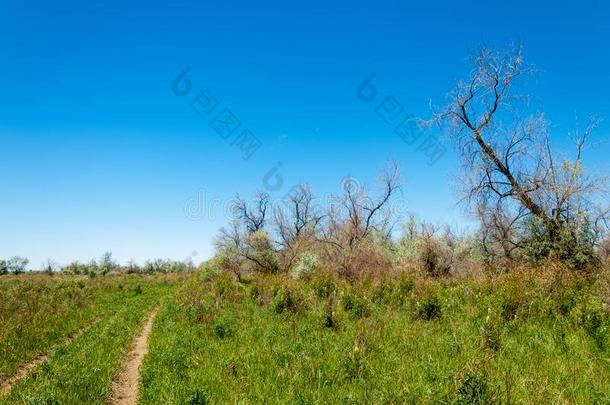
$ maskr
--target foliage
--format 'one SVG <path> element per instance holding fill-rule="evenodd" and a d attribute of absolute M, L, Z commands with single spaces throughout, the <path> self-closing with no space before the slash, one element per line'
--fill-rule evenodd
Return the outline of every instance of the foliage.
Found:
<path fill-rule="evenodd" d="M 0 264 L 0 275 L 4 273 L 9 272 L 15 274 L 19 274 L 25 272 L 29 261 L 28 259 L 18 256 L 13 256 L 7 261 Z"/>
<path fill-rule="evenodd" d="M 522 243 L 523 247 L 523 255 L 526 261 L 535 264 L 540 264 L 549 259 L 559 260 L 566 263 L 572 268 L 581 269 L 588 266 L 599 264 L 599 258 L 596 253 L 595 248 L 595 244 L 596 238 L 592 227 L 589 221 L 585 217 L 581 220 L 575 220 L 564 224 L 560 231 L 559 238 L 552 239 L 547 228 L 542 225 L 541 221 L 535 218 L 531 218 L 526 223 L 526 236 Z"/>
<path fill-rule="evenodd" d="M 294 278 L 301 279 L 306 279 L 310 277 L 313 273 L 320 265 L 318 256 L 314 253 L 310 252 L 305 252 L 297 258 L 294 266 L 291 270 L 291 274 Z"/>
<path fill-rule="evenodd" d="M 439 299 L 436 294 L 432 293 L 428 293 L 428 295 L 419 303 L 417 313 L 418 318 L 429 321 L 440 318 L 442 314 L 442 308 L 441 303 Z"/>

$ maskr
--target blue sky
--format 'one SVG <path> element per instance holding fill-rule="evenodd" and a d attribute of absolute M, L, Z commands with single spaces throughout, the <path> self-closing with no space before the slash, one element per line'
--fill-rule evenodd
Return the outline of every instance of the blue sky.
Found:
<path fill-rule="evenodd" d="M 392 95 L 403 105 L 405 114 L 427 116 L 429 102 L 440 105 L 453 84 L 467 73 L 467 57 L 482 44 L 501 46 L 517 39 L 524 41 L 527 59 L 540 70 L 530 89 L 535 96 L 534 109 L 545 111 L 553 126 L 553 140 L 559 149 L 570 147 L 565 134 L 574 127 L 574 115 L 610 117 L 610 12 L 605 2 L 581 1 L 567 5 L 554 2 L 397 2 L 234 2 L 226 1 L 130 2 L 0 1 L 0 163 L 0 257 L 28 256 L 34 269 L 47 257 L 63 264 L 75 259 L 86 261 L 109 250 L 121 261 L 161 257 L 202 260 L 211 254 L 213 236 L 227 220 L 220 208 L 211 216 L 196 210 L 185 216 L 185 206 L 199 198 L 222 208 L 237 191 L 247 196 L 262 187 L 262 178 L 281 161 L 282 188 L 273 194 L 278 198 L 299 180 L 310 183 L 320 196 L 337 190 L 344 175 L 369 183 L 390 159 L 400 164 L 404 182 L 403 197 L 410 211 L 426 219 L 465 226 L 469 223 L 457 205 L 450 178 L 459 168 L 451 148 L 435 165 L 429 166 L 425 154 L 406 144 L 375 114 L 374 103 L 364 103 L 356 97 L 356 86 L 373 71 L 380 96 Z M 249 129 L 263 145 L 249 160 L 244 160 L 239 149 L 216 133 L 209 123 L 222 108 L 229 108 L 242 124 L 238 130 Z M 188 103 L 205 88 L 218 100 L 218 109 L 205 119 L 195 113 Z M 172 80 L 188 65 L 191 94 L 180 98 L 172 92 Z M 599 171 L 608 171 L 608 143 L 603 143 L 590 153 L 588 162 Z M 600 128 L 596 136 L 608 139 L 608 122 Z"/>

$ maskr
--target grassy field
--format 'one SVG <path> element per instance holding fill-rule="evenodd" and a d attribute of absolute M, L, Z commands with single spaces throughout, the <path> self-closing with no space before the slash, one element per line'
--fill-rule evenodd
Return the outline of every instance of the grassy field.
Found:
<path fill-rule="evenodd" d="M 37 355 L 48 355 L 46 360 L 13 386 L 8 395 L 0 396 L 0 403 L 49 404 L 105 403 L 109 395 L 110 383 L 121 367 L 123 357 L 134 335 L 138 330 L 146 314 L 155 306 L 159 306 L 175 286 L 175 281 L 157 277 L 126 276 L 89 279 L 80 277 L 65 277 L 38 275 L 0 278 L 1 326 L 2 339 L 0 368 L 5 381 L 21 366 L 26 365 Z M 73 341 L 66 342 L 71 336 Z"/>
<path fill-rule="evenodd" d="M 192 279 L 183 288 L 178 300 L 168 303 L 157 318 L 141 376 L 141 404 L 258 403 L 605 403 L 610 401 L 609 319 L 604 294 L 608 282 L 585 280 L 579 277 L 542 276 L 524 272 L 495 281 L 431 281 L 404 275 L 367 280 L 352 285 L 324 274 L 304 283 L 280 277 L 260 277 L 243 286 L 225 275 L 212 280 Z"/>
<path fill-rule="evenodd" d="M 277 403 L 610 403 L 610 320 L 608 306 L 610 279 L 606 273 L 591 276 L 568 274 L 551 269 L 514 271 L 494 279 L 432 279 L 409 273 L 385 274 L 350 282 L 321 271 L 307 280 L 296 280 L 284 275 L 259 275 L 239 282 L 228 273 L 198 272 L 187 278 L 166 280 L 162 277 L 130 276 L 93 278 L 31 276 L 2 278 L 2 326 L 20 322 L 20 327 L 2 328 L 3 342 L 11 342 L 11 350 L 2 344 L 2 369 L 6 376 L 44 351 L 49 358 L 14 385 L 8 394 L 0 397 L 0 404 L 73 404 L 110 402 L 112 386 L 132 342 L 153 309 L 159 308 L 148 343 L 148 352 L 140 369 L 139 404 Z M 83 332 L 67 344 L 64 339 L 79 330 Z"/>

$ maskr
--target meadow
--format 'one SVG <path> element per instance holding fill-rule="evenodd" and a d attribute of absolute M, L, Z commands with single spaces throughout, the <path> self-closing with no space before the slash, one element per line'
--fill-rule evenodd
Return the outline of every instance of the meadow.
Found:
<path fill-rule="evenodd" d="M 234 274 L 208 265 L 187 275 L 116 275 L 92 278 L 76 276 L 21 275 L 0 278 L 2 342 L 2 383 L 42 353 L 45 357 L 0 395 L 0 404 L 50 404 L 119 403 L 113 397 L 113 386 L 136 339 L 149 315 L 157 311 L 147 343 L 148 350 L 139 369 L 138 404 L 277 403 L 608 403 L 610 399 L 610 316 L 608 311 L 610 276 L 607 270 L 591 273 L 577 273 L 558 266 L 523 267 L 500 275 L 434 278 L 416 271 L 390 271 L 349 280 L 321 269 L 300 280 L 285 274 L 254 274 L 238 279 Z"/>
<path fill-rule="evenodd" d="M 130 346 L 133 336 L 139 331 L 144 317 L 166 297 L 176 285 L 175 279 L 157 276 L 113 276 L 92 278 L 77 276 L 65 276 L 38 274 L 24 274 L 17 276 L 5 276 L 0 279 L 0 333 L 1 337 L 0 356 L 0 404 L 62 404 L 107 403 L 111 390 L 111 383 L 121 368 L 124 356 Z"/>
<path fill-rule="evenodd" d="M 156 321 L 150 341 L 150 351 L 141 370 L 141 403 L 201 404 L 206 403 L 588 403 L 607 403 L 610 399 L 610 376 L 608 296 L 609 280 L 607 274 L 594 278 L 542 269 L 516 271 L 496 279 L 433 280 L 404 272 L 365 278 L 356 282 L 347 282 L 330 273 L 321 272 L 304 281 L 271 275 L 258 276 L 241 283 L 226 273 L 218 275 L 198 273 L 186 282 L 181 292 L 162 309 Z"/>

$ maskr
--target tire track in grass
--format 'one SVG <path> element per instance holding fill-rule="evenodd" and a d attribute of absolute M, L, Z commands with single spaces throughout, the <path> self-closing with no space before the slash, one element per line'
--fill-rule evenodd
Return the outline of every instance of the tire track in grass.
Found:
<path fill-rule="evenodd" d="M 159 308 L 155 308 L 150 314 L 140 333 L 134 340 L 132 349 L 129 354 L 125 357 L 123 368 L 121 372 L 113 382 L 113 392 L 109 403 L 115 405 L 132 405 L 137 403 L 139 386 L 139 369 L 148 350 L 148 340 L 152 330 L 154 320 L 158 312 Z"/>
<path fill-rule="evenodd" d="M 69 345 L 81 336 L 85 332 L 97 323 L 100 319 L 96 319 L 87 325 L 74 332 L 67 337 L 58 345 L 50 350 L 46 353 L 40 354 L 35 357 L 29 362 L 20 366 L 13 374 L 4 381 L 0 381 L 0 396 L 8 394 L 16 383 L 25 378 L 33 370 L 45 362 L 49 358 L 56 347 L 65 346 Z"/>

